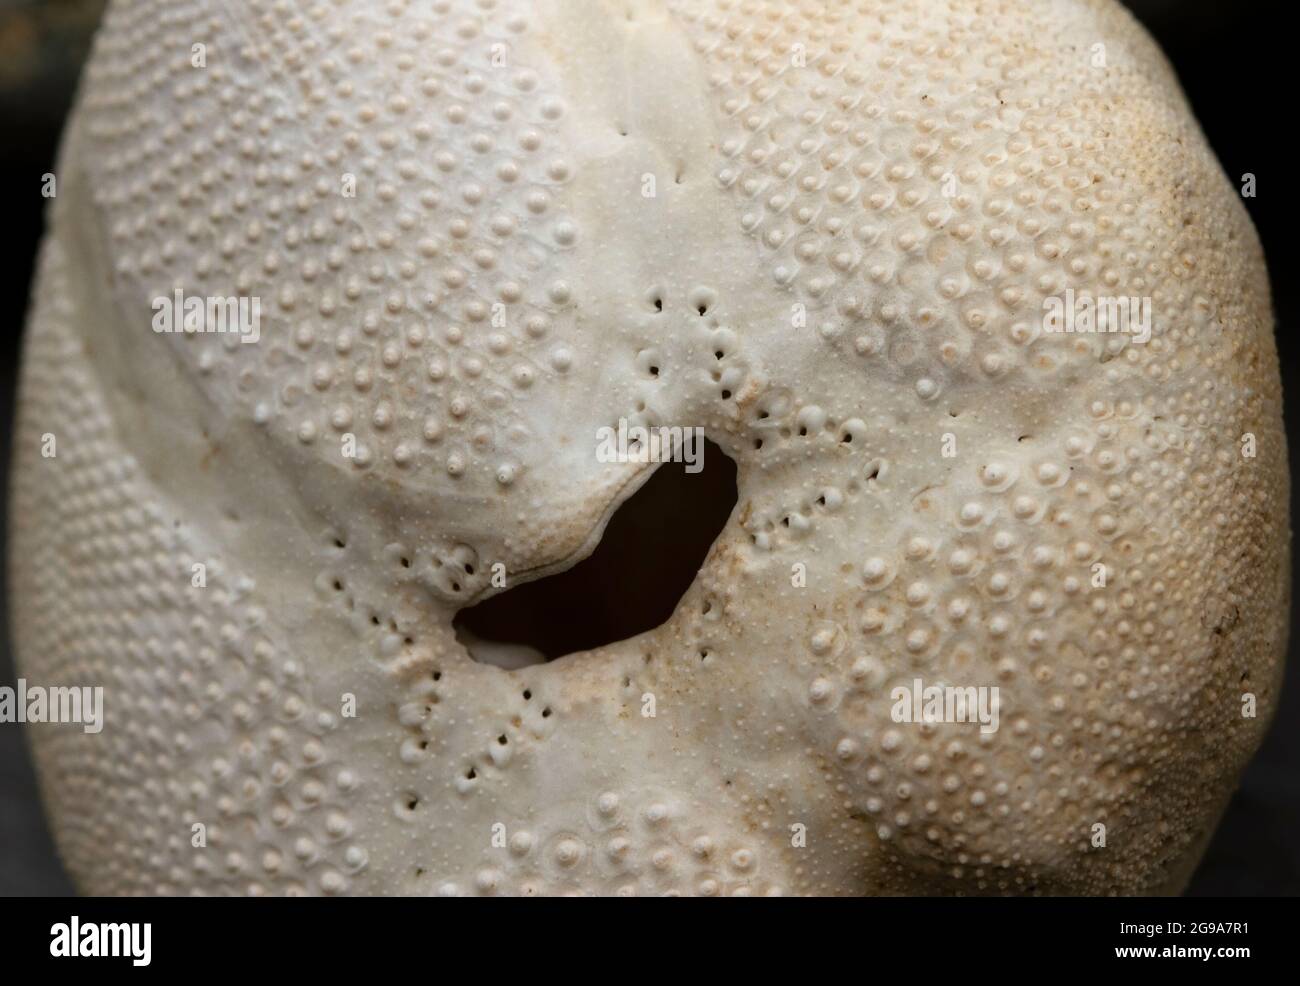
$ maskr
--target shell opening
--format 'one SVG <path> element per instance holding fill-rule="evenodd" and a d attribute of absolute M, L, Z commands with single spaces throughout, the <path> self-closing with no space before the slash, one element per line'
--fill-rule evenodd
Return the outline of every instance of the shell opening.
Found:
<path fill-rule="evenodd" d="M 690 473 L 682 462 L 662 462 L 651 477 L 614 513 L 593 553 L 562 572 L 516 586 L 460 611 L 453 620 L 457 636 L 475 660 L 510 669 L 549 661 L 631 638 L 666 622 L 694 581 L 710 549 L 729 519 L 738 499 L 736 465 L 715 443 L 705 440 L 701 471 Z"/>

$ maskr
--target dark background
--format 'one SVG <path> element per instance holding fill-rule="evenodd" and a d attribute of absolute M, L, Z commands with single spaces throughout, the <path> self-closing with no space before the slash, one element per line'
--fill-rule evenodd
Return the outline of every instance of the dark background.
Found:
<path fill-rule="evenodd" d="M 1296 323 L 1296 286 L 1287 273 L 1296 259 L 1292 155 L 1283 156 L 1282 139 L 1293 139 L 1287 105 L 1296 92 L 1291 70 L 1290 4 L 1267 0 L 1126 0 L 1168 54 L 1214 150 L 1235 183 L 1247 172 L 1257 175 L 1257 198 L 1244 200 L 1261 235 L 1272 278 L 1289 435 L 1300 435 L 1298 347 L 1289 332 Z M 84 45 L 84 26 L 99 0 L 0 0 L 0 188 L 12 190 L 0 219 L 5 249 L 0 275 L 0 488 L 6 492 L 14 385 L 35 249 L 42 229 L 44 200 L 39 194 L 40 175 L 52 169 L 61 122 L 70 100 Z M 1271 733 L 1249 768 L 1187 893 L 1194 896 L 1296 895 L 1300 890 L 1300 673 L 1295 666 L 1296 634 L 1293 629 L 1288 662 L 1291 666 Z M 0 726 L 0 895 L 65 895 L 74 889 L 59 864 L 43 819 L 22 729 Z M 14 674 L 8 648 L 7 611 L 0 609 L 0 684 L 13 684 Z M 1297 516 L 1296 485 L 1293 481 L 1292 516 Z"/>

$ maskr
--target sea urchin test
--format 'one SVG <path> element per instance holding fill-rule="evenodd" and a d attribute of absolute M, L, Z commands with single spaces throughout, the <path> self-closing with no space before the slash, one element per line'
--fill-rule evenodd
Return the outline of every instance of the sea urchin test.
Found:
<path fill-rule="evenodd" d="M 1111 0 L 879 0 L 869 3 L 708 0 L 335 0 L 294 8 L 267 0 L 113 0 L 100 31 L 63 142 L 25 343 L 11 511 L 11 605 L 20 671 L 30 687 L 102 689 L 102 731 L 57 721 L 26 724 L 59 852 L 83 891 L 96 894 L 618 894 L 1169 893 L 1183 888 L 1276 704 L 1288 602 L 1287 472 L 1268 285 L 1256 234 L 1156 47 Z M 691 474 L 677 455 L 597 455 L 620 428 L 701 430 L 708 448 Z M 1058 331 L 1057 313 L 1112 310 L 1107 299 L 1135 300 L 1142 328 Z M 242 331 L 154 330 L 155 301 L 181 298 Z M 955 700 L 890 712 L 920 687 Z"/>

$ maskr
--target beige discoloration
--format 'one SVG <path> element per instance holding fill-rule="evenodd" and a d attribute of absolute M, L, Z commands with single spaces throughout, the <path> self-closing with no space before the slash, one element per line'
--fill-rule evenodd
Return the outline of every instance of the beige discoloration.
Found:
<path fill-rule="evenodd" d="M 1144 893 L 1180 888 L 1275 707 L 1289 594 L 1286 456 L 1267 281 L 1255 234 L 1154 46 L 1113 2 L 491 2 L 270 4 L 123 0 L 110 7 L 67 135 L 27 342 L 16 449 L 11 604 L 22 671 L 42 682 L 106 686 L 106 727 L 98 737 L 51 725 L 30 731 L 56 836 L 71 871 L 89 893 Z M 739 505 L 670 622 L 637 638 L 511 673 L 472 660 L 450 630 L 458 608 L 488 594 L 495 561 L 516 580 L 560 569 L 593 549 L 604 522 L 647 472 L 596 461 L 596 430 L 619 419 L 703 428 L 738 463 Z M 262 297 L 260 342 L 152 333 L 150 301 L 179 287 L 193 295 Z M 1046 334 L 1042 302 L 1067 290 L 1152 298 L 1152 339 Z M 1001 689 L 1001 728 L 894 723 L 889 692 L 914 680 Z M 208 565 L 207 588 L 190 587 L 194 561 Z M 1241 717 L 1242 693 L 1258 696 L 1258 717 Z M 190 66 L 192 44 L 207 44 L 207 67 Z M 58 457 L 40 457 L 43 434 L 57 435 Z M 349 433 L 366 455 L 340 454 Z"/>

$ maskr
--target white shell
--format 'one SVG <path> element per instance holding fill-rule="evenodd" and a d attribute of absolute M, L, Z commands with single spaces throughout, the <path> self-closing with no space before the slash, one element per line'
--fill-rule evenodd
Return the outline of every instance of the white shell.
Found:
<path fill-rule="evenodd" d="M 267 0 L 116 0 L 99 36 L 68 131 L 25 345 L 10 558 L 19 668 L 31 682 L 105 687 L 103 732 L 46 723 L 29 727 L 57 843 L 87 893 L 620 894 L 1139 893 L 1176 891 L 1185 881 L 1275 706 L 1288 603 L 1286 458 L 1267 278 L 1255 234 L 1153 43 L 1115 2 L 981 0 L 823 4 L 721 0 L 332 0 L 295 9 Z M 607 517 L 649 475 L 646 465 L 597 461 L 597 429 L 634 418 L 701 428 L 738 463 L 740 504 L 669 623 L 629 641 L 510 672 L 473 661 L 450 628 L 456 610 L 488 593 L 494 563 L 515 577 L 564 569 L 594 548 Z M 892 693 L 915 682 L 1000 689 L 1000 725 L 897 722 Z M 260 299 L 259 338 L 154 332 L 155 300 L 182 297 Z M 1048 332 L 1044 304 L 1086 296 L 1148 299 L 1151 336 Z"/>

